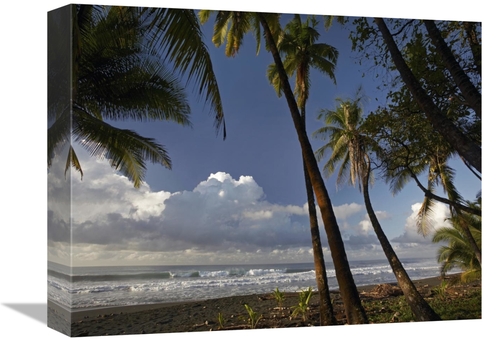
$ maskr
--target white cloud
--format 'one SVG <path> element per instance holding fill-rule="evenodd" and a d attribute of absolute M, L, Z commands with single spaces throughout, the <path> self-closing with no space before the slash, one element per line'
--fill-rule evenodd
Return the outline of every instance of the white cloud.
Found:
<path fill-rule="evenodd" d="M 364 206 L 356 203 L 352 203 L 350 204 L 344 204 L 339 206 L 335 206 L 334 208 L 334 212 L 337 219 L 344 220 L 355 214 L 360 212 L 364 210 Z"/>
<path fill-rule="evenodd" d="M 250 175 L 233 178 L 230 174 L 222 172 L 211 174 L 192 189 L 173 193 L 166 191 L 152 191 L 146 183 L 139 189 L 134 188 L 129 180 L 113 171 L 107 162 L 91 159 L 80 151 L 79 156 L 85 173 L 82 181 L 73 171 L 72 179 L 72 226 L 66 210 L 69 206 L 69 200 L 63 200 L 68 194 L 68 182 L 60 179 L 63 169 L 55 169 L 48 175 L 56 180 L 48 183 L 54 200 L 60 200 L 57 205 L 49 204 L 49 256 L 51 260 L 62 259 L 70 253 L 68 245 L 71 234 L 72 240 L 73 262 L 80 265 L 98 263 L 116 264 L 125 263 L 130 264 L 167 263 L 172 264 L 260 262 L 300 262 L 312 260 L 311 244 L 307 203 L 301 206 L 273 204 L 267 201 L 264 190 Z M 343 232 L 347 252 L 359 257 L 384 257 L 363 206 L 355 202 L 334 207 L 334 211 Z M 395 249 L 403 250 L 423 241 L 412 224 L 417 208 L 414 204 L 412 215 L 407 220 L 405 234 L 392 241 Z M 387 212 L 379 211 L 377 215 L 380 220 L 391 218 Z M 437 220 L 445 212 L 441 206 L 436 206 Z M 323 238 L 326 259 L 330 259 L 326 239 Z M 357 224 L 352 224 L 352 220 L 359 214 L 364 218 Z M 320 211 L 317 207 L 321 232 L 324 237 Z"/>
<path fill-rule="evenodd" d="M 405 243 L 409 244 L 414 243 L 427 243 L 430 238 L 425 238 L 422 234 L 418 233 L 417 223 L 417 219 L 418 213 L 423 203 L 416 203 L 411 206 L 412 213 L 406 220 L 404 233 L 400 236 L 393 239 L 394 242 Z M 450 226 L 449 222 L 446 220 L 449 216 L 449 211 L 448 206 L 440 202 L 436 202 L 433 207 L 432 212 L 430 212 L 429 220 L 434 223 L 430 230 L 431 236 L 435 228 L 445 226 Z"/>
<path fill-rule="evenodd" d="M 373 226 L 369 217 L 368 214 L 365 214 L 365 218 L 361 221 L 359 222 L 358 227 L 356 231 L 360 234 L 365 235 L 371 233 L 373 233 Z M 375 214 L 380 224 L 381 221 L 389 219 L 391 217 L 389 213 L 385 211 L 376 211 Z"/>
<path fill-rule="evenodd" d="M 73 246 L 73 260 L 80 263 L 103 261 L 115 264 L 121 261 L 161 261 L 171 263 L 189 258 L 205 262 L 213 258 L 229 261 L 239 253 L 230 250 L 239 250 L 240 262 L 260 250 L 259 259 L 264 262 L 274 248 L 280 250 L 310 247 L 310 235 L 307 215 L 304 206 L 283 206 L 270 203 L 265 200 L 264 191 L 251 176 L 241 176 L 237 179 L 222 171 L 211 175 L 192 190 L 172 193 L 165 191 L 153 192 L 146 183 L 137 190 L 128 179 L 114 172 L 105 160 L 90 159 L 84 151 L 76 150 L 85 173 L 82 181 L 74 171 L 71 177 L 72 190 L 71 195 L 72 221 L 70 225 L 69 213 L 70 200 L 61 200 L 61 193 L 68 194 L 69 178 L 61 182 L 62 159 L 55 160 L 50 174 L 54 179 L 49 185 L 54 200 L 49 207 L 49 245 L 60 248 L 49 251 L 54 259 L 65 254 L 61 243 L 67 245 L 71 234 Z M 185 250 L 196 250 L 187 255 Z"/>

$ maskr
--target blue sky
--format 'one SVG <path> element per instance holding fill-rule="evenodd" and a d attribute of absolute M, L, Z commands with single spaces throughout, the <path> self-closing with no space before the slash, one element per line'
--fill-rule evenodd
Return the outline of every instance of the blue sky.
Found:
<path fill-rule="evenodd" d="M 89 159 L 83 150 L 77 150 L 85 172 L 82 182 L 77 174 L 73 174 L 73 265 L 172 264 L 308 262 L 312 260 L 305 191 L 300 148 L 285 99 L 277 97 L 266 76 L 266 71 L 273 57 L 263 48 L 257 56 L 255 38 L 249 33 L 238 55 L 233 58 L 225 57 L 223 47 L 216 49 L 210 41 L 212 27 L 209 22 L 203 28 L 218 81 L 226 116 L 227 140 L 216 134 L 208 106 L 187 88 L 190 97 L 192 129 L 169 122 L 140 123 L 136 122 L 121 122 L 116 124 L 156 139 L 166 147 L 173 162 L 173 170 L 151 165 L 147 173 L 145 186 L 138 190 L 104 163 Z M 364 109 L 366 113 L 385 103 L 385 96 L 377 87 L 380 81 L 368 70 L 370 65 L 365 62 L 360 66 L 356 61 L 357 54 L 352 53 L 347 29 L 336 23 L 327 32 L 321 25 L 317 28 L 322 34 L 318 41 L 335 46 L 339 52 L 336 75 L 337 84 L 316 71 L 312 71 L 307 126 L 310 133 L 323 125 L 317 118 L 319 109 L 334 108 L 336 98 L 354 96 L 356 89 L 361 85 L 367 97 Z M 414 216 L 424 195 L 412 182 L 395 197 L 382 180 L 378 180 L 371 191 L 372 202 L 386 233 L 400 257 L 434 257 L 437 246 L 416 233 Z M 326 182 L 350 259 L 385 258 L 367 218 L 362 196 L 356 187 L 343 186 L 337 190 L 335 175 Z M 460 162 L 456 162 L 458 176 L 456 184 L 465 198 L 472 199 L 482 186 Z M 58 229 L 54 228 L 48 239 L 54 242 L 49 249 L 49 260 L 62 261 L 70 250 L 58 242 Z M 443 204 L 435 208 L 437 225 L 443 225 L 446 209 Z M 50 174 L 60 178 L 62 166 L 55 162 Z M 319 148 L 323 142 L 311 138 L 313 149 Z M 326 259 L 332 261 L 325 246 Z"/>

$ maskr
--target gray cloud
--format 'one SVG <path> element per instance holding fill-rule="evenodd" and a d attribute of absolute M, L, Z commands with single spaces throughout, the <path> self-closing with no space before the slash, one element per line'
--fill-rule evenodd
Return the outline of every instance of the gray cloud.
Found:
<path fill-rule="evenodd" d="M 85 173 L 83 181 L 76 173 L 71 174 L 72 196 L 72 248 L 74 261 L 83 263 L 103 262 L 135 264 L 148 262 L 185 264 L 195 262 L 254 262 L 287 261 L 312 261 L 307 203 L 302 206 L 273 204 L 267 201 L 264 189 L 250 176 L 233 177 L 223 172 L 212 174 L 192 189 L 173 193 L 165 191 L 152 191 L 146 183 L 139 189 L 134 188 L 129 180 L 113 171 L 106 160 L 91 159 L 82 151 L 77 150 Z M 365 215 L 364 206 L 357 203 L 352 203 L 333 207 L 344 235 L 346 250 L 351 254 L 383 257 L 379 244 Z M 59 201 L 49 204 L 49 246 L 59 250 L 49 250 L 49 255 L 67 254 L 70 232 L 69 215 L 64 212 L 69 209 L 69 202 L 62 200 L 67 193 L 67 182 L 60 179 L 61 169 L 49 175 L 56 180 L 49 183 L 49 189 Z M 393 241 L 400 243 L 394 247 L 412 246 L 412 230 L 408 220 L 406 233 Z M 360 214 L 365 217 L 358 224 L 347 221 Z M 376 212 L 380 219 L 390 218 L 386 212 Z M 324 236 L 321 218 L 319 220 L 321 232 Z M 324 247 L 328 246 L 324 237 Z"/>

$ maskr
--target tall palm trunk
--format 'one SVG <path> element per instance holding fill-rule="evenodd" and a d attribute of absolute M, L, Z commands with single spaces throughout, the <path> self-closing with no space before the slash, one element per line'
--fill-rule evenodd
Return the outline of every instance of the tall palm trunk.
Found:
<path fill-rule="evenodd" d="M 322 248 L 318 223 L 315 205 L 314 194 L 310 179 L 308 175 L 305 161 L 303 160 L 304 173 L 309 211 L 309 217 L 315 270 L 316 280 L 320 302 L 320 325 L 336 325 L 337 323 L 334 313 L 330 295 L 325 264 Z"/>
<path fill-rule="evenodd" d="M 335 217 L 330 199 L 316 161 L 314 153 L 306 133 L 293 92 L 292 91 L 275 42 L 264 15 L 261 13 L 256 13 L 261 24 L 264 30 L 264 36 L 272 55 L 277 68 L 285 96 L 299 140 L 301 146 L 303 157 L 316 197 L 321 213 L 327 235 L 328 242 L 331 252 L 335 268 L 337 279 L 344 304 L 348 324 L 361 324 L 368 323 L 368 319 L 365 311 L 362 305 L 349 265 L 343 242 L 341 237 L 340 230 Z"/>
<path fill-rule="evenodd" d="M 373 209 L 369 195 L 369 178 L 370 170 L 368 165 L 368 170 L 364 172 L 362 188 L 365 204 L 369 218 L 372 224 L 375 233 L 387 258 L 400 287 L 413 313 L 418 321 L 437 321 L 442 319 L 438 316 L 419 293 L 402 265 L 380 225 Z"/>
<path fill-rule="evenodd" d="M 303 164 L 306 190 L 307 194 L 308 208 L 313 252 L 313 256 L 315 268 L 315 273 L 319 296 L 320 302 L 320 325 L 336 325 L 337 323 L 334 313 L 330 295 L 323 252 L 321 242 L 318 222 L 313 189 L 308 173 L 306 164 L 303 157 Z M 304 129 L 306 125 L 305 114 L 305 102 L 303 102 L 301 110 Z"/>
<path fill-rule="evenodd" d="M 472 83 L 470 79 L 458 62 L 453 54 L 453 53 L 443 38 L 441 33 L 433 20 L 424 20 L 424 23 L 431 39 L 436 48 L 437 51 L 441 56 L 454 81 L 457 85 L 469 106 L 473 109 L 478 117 L 481 118 L 481 95 L 476 87 Z"/>
<path fill-rule="evenodd" d="M 433 101 L 424 90 L 406 63 L 390 32 L 382 18 L 375 18 L 375 21 L 381 33 L 391 55 L 395 65 L 406 85 L 431 124 L 467 162 L 478 171 L 481 172 L 481 147 L 475 143 L 458 129 L 449 118 L 444 115 Z"/>
<path fill-rule="evenodd" d="M 466 32 L 467 38 L 473 57 L 476 70 L 482 76 L 481 59 L 482 61 L 481 52 L 481 45 L 479 42 L 476 30 L 477 23 L 473 22 L 464 22 L 464 28 Z"/>

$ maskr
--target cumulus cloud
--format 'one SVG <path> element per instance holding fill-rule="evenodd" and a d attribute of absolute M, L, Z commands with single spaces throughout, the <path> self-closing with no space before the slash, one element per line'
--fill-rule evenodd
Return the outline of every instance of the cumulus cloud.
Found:
<path fill-rule="evenodd" d="M 193 188 L 178 192 L 154 191 L 146 184 L 137 190 L 128 179 L 114 171 L 106 160 L 90 159 L 84 151 L 77 150 L 84 172 L 83 181 L 74 170 L 69 178 L 64 177 L 64 159 L 55 160 L 48 176 L 50 196 L 48 217 L 49 227 L 49 259 L 62 262 L 71 253 L 74 265 L 99 264 L 172 264 L 229 263 L 303 262 L 312 260 L 312 253 L 307 202 L 303 205 L 279 205 L 267 201 L 264 189 L 249 174 L 236 177 L 224 172 L 213 173 Z M 384 257 L 363 206 L 357 202 L 333 207 L 342 231 L 347 252 L 357 256 L 352 259 Z M 407 220 L 405 234 L 395 239 L 393 247 L 402 250 L 423 241 L 412 224 L 417 209 L 414 205 L 413 213 Z M 380 220 L 390 219 L 388 212 L 375 212 Z M 324 237 L 323 223 L 317 207 L 321 233 Z M 323 238 L 324 253 L 328 252 L 326 238 Z M 445 212 L 438 206 L 436 213 Z"/>
<path fill-rule="evenodd" d="M 351 203 L 349 204 L 344 204 L 339 206 L 335 206 L 334 209 L 335 215 L 338 219 L 343 220 L 344 220 L 355 214 L 360 212 L 364 210 L 365 208 L 364 206 L 356 203 Z"/>
<path fill-rule="evenodd" d="M 411 206 L 412 212 L 410 216 L 406 220 L 404 233 L 400 236 L 392 240 L 395 242 L 408 244 L 417 243 L 428 243 L 430 238 L 424 238 L 422 234 L 418 233 L 417 223 L 417 219 L 418 213 L 423 203 L 416 203 Z M 447 220 L 449 216 L 449 210 L 447 206 L 439 202 L 436 202 L 433 207 L 432 212 L 430 212 L 429 220 L 434 224 L 433 228 L 431 225 L 431 229 L 430 233 L 434 232 L 434 227 L 451 226 Z"/>
<path fill-rule="evenodd" d="M 183 260 L 192 259 L 207 260 L 209 255 L 228 260 L 236 255 L 240 254 L 240 262 L 245 259 L 245 255 L 260 254 L 263 259 L 274 251 L 280 250 L 295 255 L 304 255 L 301 250 L 310 248 L 310 236 L 306 206 L 278 205 L 266 201 L 264 191 L 250 175 L 234 178 L 229 174 L 222 172 L 211 174 L 193 189 L 173 193 L 166 191 L 152 191 L 147 184 L 136 190 L 130 181 L 113 170 L 106 160 L 90 159 L 84 152 L 76 150 L 85 173 L 83 180 L 74 172 L 65 180 L 63 176 L 63 164 L 55 159 L 49 177 L 49 189 L 52 193 L 49 208 L 49 244 L 62 250 L 61 243 L 69 243 L 70 234 L 73 247 L 73 259 L 81 262 L 131 260 L 174 262 L 173 256 Z M 67 184 L 71 184 L 71 200 L 61 198 L 69 193 Z M 57 250 L 50 250 L 49 255 L 62 254 Z"/>

